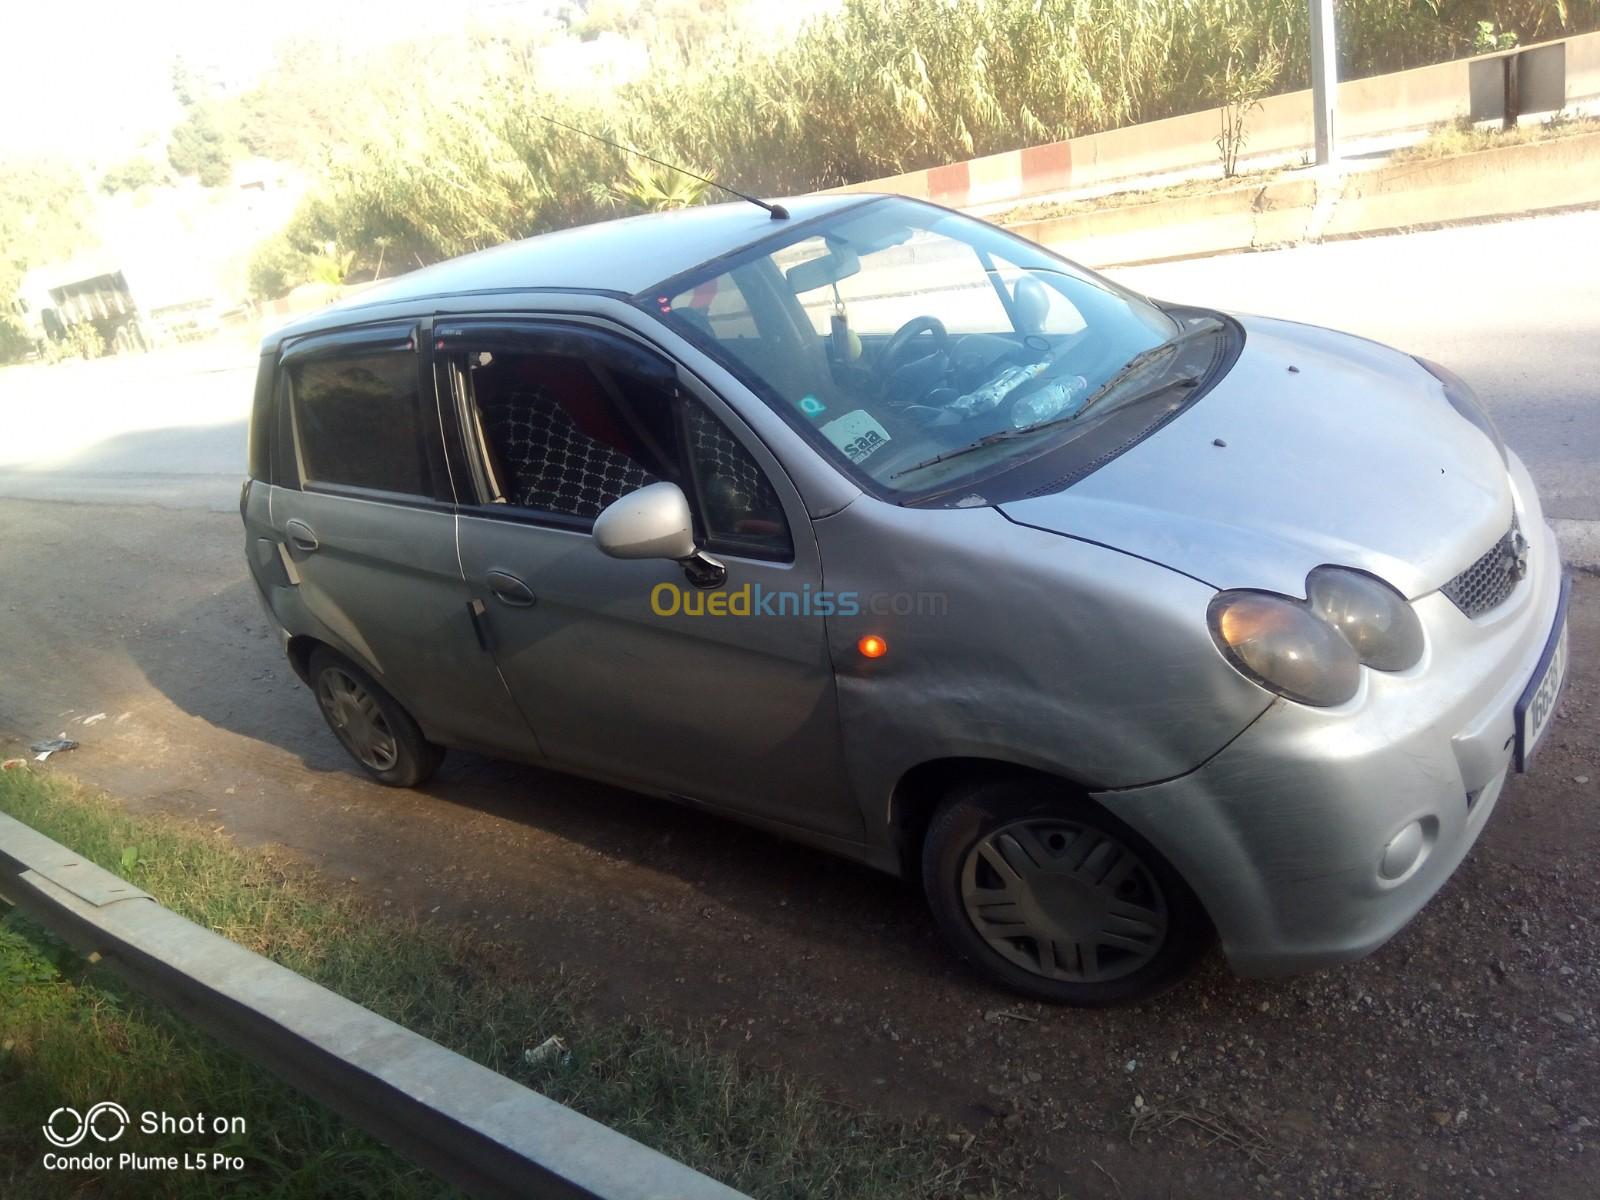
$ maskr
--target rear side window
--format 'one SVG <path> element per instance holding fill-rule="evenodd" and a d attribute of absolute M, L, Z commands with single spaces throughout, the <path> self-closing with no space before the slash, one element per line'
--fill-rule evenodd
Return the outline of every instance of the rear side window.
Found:
<path fill-rule="evenodd" d="M 291 389 L 302 470 L 308 482 L 344 485 L 405 494 L 432 495 L 427 460 L 419 427 L 418 364 L 412 353 L 391 353 L 313 360 L 290 367 Z"/>

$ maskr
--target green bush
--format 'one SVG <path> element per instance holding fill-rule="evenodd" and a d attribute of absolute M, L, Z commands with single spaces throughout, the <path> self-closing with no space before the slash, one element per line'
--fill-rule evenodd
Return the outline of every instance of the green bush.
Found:
<path fill-rule="evenodd" d="M 79 323 L 69 327 L 62 338 L 48 340 L 44 343 L 42 356 L 47 362 L 56 363 L 72 358 L 91 360 L 104 356 L 108 352 L 105 341 L 97 329 L 89 323 Z"/>
<path fill-rule="evenodd" d="M 124 191 L 134 192 L 149 186 L 164 184 L 170 180 L 164 169 L 147 157 L 137 156 L 107 170 L 100 180 L 100 189 L 108 195 Z"/>
<path fill-rule="evenodd" d="M 35 349 L 32 340 L 16 321 L 8 316 L 0 316 L 0 363 L 9 363 L 19 361 L 27 357 Z"/>
<path fill-rule="evenodd" d="M 224 187 L 231 179 L 233 164 L 245 151 L 234 123 L 232 110 L 219 102 L 202 102 L 188 109 L 186 116 L 173 130 L 168 145 L 168 161 L 178 174 L 193 176 L 205 187 Z"/>
<path fill-rule="evenodd" d="M 259 300 L 268 300 L 280 297 L 310 278 L 308 256 L 293 245 L 287 234 L 281 233 L 260 244 L 252 256 L 248 268 L 248 284 L 252 297 Z"/>

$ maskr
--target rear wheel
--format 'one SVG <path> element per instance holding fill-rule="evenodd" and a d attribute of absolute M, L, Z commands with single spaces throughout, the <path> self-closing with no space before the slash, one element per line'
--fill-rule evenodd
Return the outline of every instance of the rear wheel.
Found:
<path fill-rule="evenodd" d="M 383 784 L 399 787 L 416 787 L 432 776 L 443 758 L 444 749 L 426 740 L 413 719 L 370 675 L 345 657 L 325 647 L 314 650 L 307 665 L 310 682 L 325 720 L 343 746 L 370 775 Z"/>
<path fill-rule="evenodd" d="M 930 825 L 923 851 L 924 886 L 937 924 L 957 953 L 992 981 L 1039 1000 L 1082 1006 L 1101 1006 L 1149 999 L 1180 981 L 1206 952 L 1214 936 L 1201 904 L 1174 869 L 1137 833 L 1083 797 L 1037 781 L 994 781 L 965 788 L 944 801 Z"/>

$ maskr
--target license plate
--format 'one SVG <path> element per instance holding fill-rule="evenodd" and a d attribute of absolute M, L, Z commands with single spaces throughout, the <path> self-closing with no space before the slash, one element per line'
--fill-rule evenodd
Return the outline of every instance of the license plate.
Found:
<path fill-rule="evenodd" d="M 1567 605 L 1570 581 L 1564 578 L 1553 632 L 1531 681 L 1516 705 L 1516 742 L 1515 765 L 1517 772 L 1526 771 L 1533 753 L 1552 722 L 1567 672 L 1568 656 Z"/>

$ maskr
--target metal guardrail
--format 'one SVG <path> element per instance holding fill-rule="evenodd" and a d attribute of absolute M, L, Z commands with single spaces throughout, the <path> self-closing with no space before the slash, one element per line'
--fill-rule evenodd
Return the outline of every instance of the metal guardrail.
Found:
<path fill-rule="evenodd" d="M 476 1197 L 571 1200 L 740 1200 L 740 1193 L 378 1015 L 160 906 L 150 895 L 4 814 L 0 814 L 0 893 L 81 950 L 96 952 L 127 980 L 240 1053 L 332 1108 L 402 1155 Z"/>

